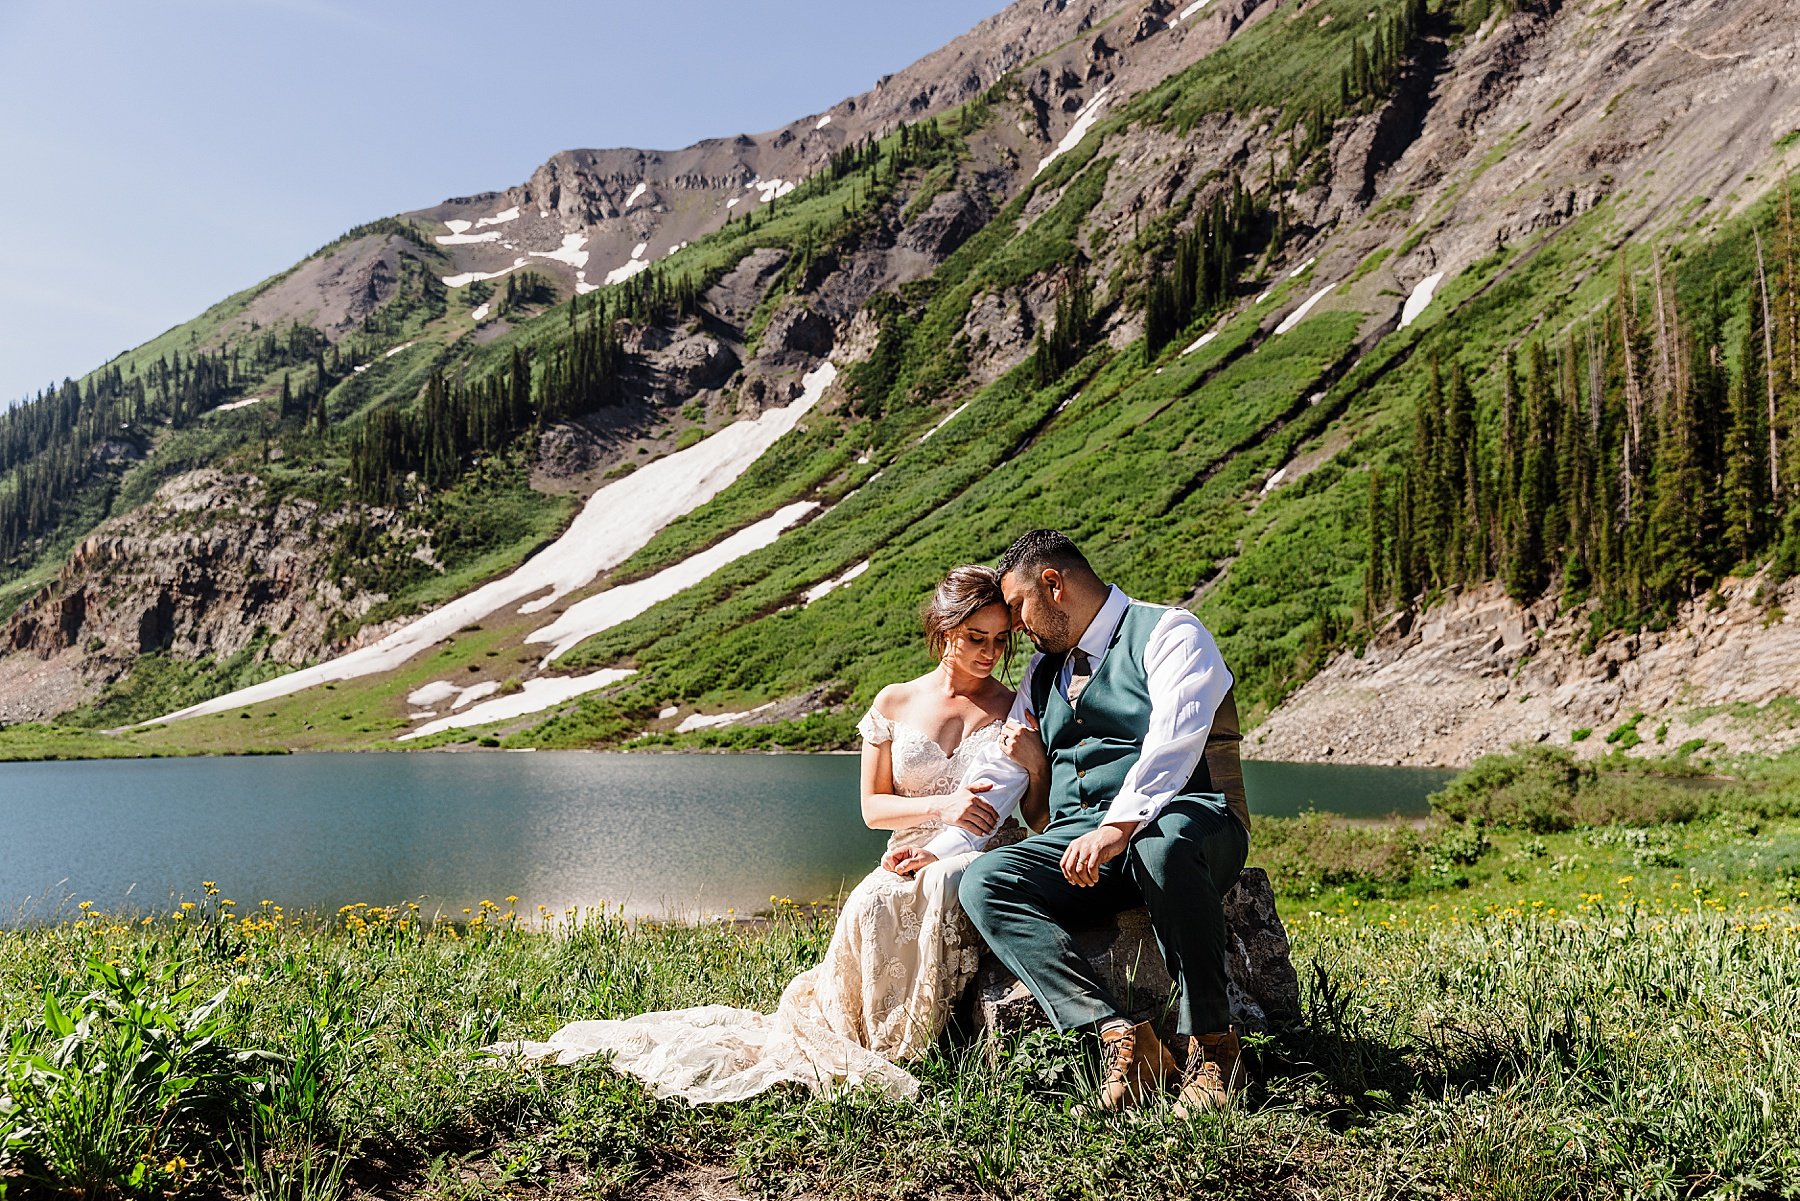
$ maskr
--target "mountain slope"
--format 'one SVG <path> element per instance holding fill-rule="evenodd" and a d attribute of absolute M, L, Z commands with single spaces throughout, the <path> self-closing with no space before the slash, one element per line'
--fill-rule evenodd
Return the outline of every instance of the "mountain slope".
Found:
<path fill-rule="evenodd" d="M 432 370 L 475 382 L 531 372 L 512 394 L 548 413 L 558 354 L 592 322 L 582 298 L 623 324 L 616 397 L 486 460 L 516 466 L 502 486 L 591 487 L 649 453 L 785 401 L 826 357 L 843 373 L 837 387 L 716 498 L 673 520 L 606 574 L 563 597 L 564 612 L 497 614 L 378 681 L 191 720 L 137 737 L 147 746 L 380 745 L 447 716 L 408 696 L 452 697 L 482 716 L 470 684 L 509 698 L 570 672 L 635 674 L 549 716 L 518 711 L 491 731 L 518 745 L 593 745 L 645 736 L 727 744 L 836 745 L 879 684 L 919 668 L 911 615 L 923 590 L 950 562 L 990 558 L 1021 528 L 1053 523 L 1080 538 L 1107 574 L 1146 599 L 1192 603 L 1221 637 L 1252 715 L 1276 705 L 1367 619 L 1369 466 L 1400 472 L 1435 362 L 1464 370 L 1484 438 L 1498 419 L 1502 359 L 1607 310 L 1623 248 L 1634 272 L 1649 272 L 1652 245 L 1689 293 L 1706 281 L 1722 289 L 1721 360 L 1737 371 L 1745 239 L 1774 220 L 1767 195 L 1800 123 L 1791 4 L 1634 3 L 1500 12 L 1465 6 L 1239 3 L 1013 7 L 957 45 L 861 98 L 752 143 L 708 143 L 678 155 L 601 152 L 559 156 L 518 189 L 411 214 L 406 254 L 435 272 L 410 303 L 398 286 L 360 328 L 400 305 L 389 339 L 418 332 L 416 373 L 389 386 L 371 369 L 332 386 L 318 444 L 248 470 L 285 480 L 296 459 L 324 464 L 382 407 L 410 405 Z M 83 559 L 19 612 L 3 673 L 27 657 L 83 646 L 84 623 L 52 620 L 97 574 Z M 539 271 L 558 300 L 512 298 L 459 275 Z M 591 294 L 596 273 L 655 259 L 666 266 Z M 647 286 L 686 271 L 688 299 L 657 299 Z M 917 129 L 888 122 L 958 104 Z M 47 716 L 10 691 L 14 716 Z M 724 220 L 755 200 L 757 223 Z M 552 644 L 530 640 L 566 617 Z"/>

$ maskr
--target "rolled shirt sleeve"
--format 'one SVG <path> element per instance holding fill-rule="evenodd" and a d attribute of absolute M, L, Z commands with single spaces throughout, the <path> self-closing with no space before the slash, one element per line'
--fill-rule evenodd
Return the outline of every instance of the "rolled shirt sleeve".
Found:
<path fill-rule="evenodd" d="M 1145 649 L 1145 665 L 1152 710 L 1140 757 L 1128 773 L 1105 818 L 1105 823 L 1148 823 L 1187 785 L 1204 753 L 1218 708 L 1234 682 L 1210 633 L 1198 619 L 1183 609 L 1168 609 L 1151 635 Z"/>
<path fill-rule="evenodd" d="M 1002 750 L 997 739 L 991 739 L 975 758 L 962 778 L 961 787 L 967 788 L 984 782 L 992 786 L 981 798 L 997 812 L 999 823 L 1004 823 L 1016 810 L 1029 785 L 1029 778 L 1024 768 Z M 947 826 L 931 838 L 922 849 L 941 859 L 980 848 L 987 836 L 976 835 L 958 826 Z M 1028 695 L 1028 683 L 1033 677 L 1042 656 L 1034 654 L 1029 661 L 1007 721 L 1023 723 L 1028 715 L 1033 716 Z"/>

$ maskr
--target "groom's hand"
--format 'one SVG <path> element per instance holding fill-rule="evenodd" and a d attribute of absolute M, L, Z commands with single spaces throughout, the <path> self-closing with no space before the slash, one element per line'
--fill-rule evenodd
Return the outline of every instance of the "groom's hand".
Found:
<path fill-rule="evenodd" d="M 945 826 L 955 826 L 981 837 L 991 835 L 998 826 L 998 813 L 981 795 L 994 787 L 991 783 L 981 782 L 948 795 L 943 803 L 937 807 L 937 815 Z"/>
<path fill-rule="evenodd" d="M 1067 881 L 1080 887 L 1091 887 L 1098 883 L 1100 866 L 1119 856 L 1126 848 L 1138 823 L 1109 823 L 1077 838 L 1065 849 L 1060 862 L 1061 869 Z"/>
<path fill-rule="evenodd" d="M 921 869 L 936 861 L 938 857 L 933 853 L 918 847 L 901 847 L 892 849 L 885 853 L 881 861 L 881 867 L 903 877 L 910 877 Z"/>

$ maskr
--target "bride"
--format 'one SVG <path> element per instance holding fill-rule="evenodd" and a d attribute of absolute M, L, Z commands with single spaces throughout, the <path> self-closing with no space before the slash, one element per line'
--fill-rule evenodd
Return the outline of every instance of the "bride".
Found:
<path fill-rule="evenodd" d="M 848 894 L 822 962 L 790 981 L 772 1015 L 718 1004 L 616 1020 L 571 1022 L 543 1042 L 508 1043 L 494 1050 L 565 1064 L 596 1053 L 612 1054 L 615 1067 L 641 1079 L 660 1097 L 679 1096 L 694 1104 L 740 1100 L 787 1081 L 824 1091 L 838 1084 L 870 1083 L 903 1098 L 917 1095 L 918 1082 L 898 1064 L 923 1057 L 941 1033 L 953 1003 L 975 973 L 982 944 L 957 901 L 957 883 L 976 851 L 935 862 L 908 878 L 878 867 Z M 1005 722 L 1014 693 L 992 674 L 1009 656 L 1011 623 L 995 572 L 983 566 L 960 566 L 947 574 L 923 609 L 925 637 L 938 666 L 919 678 L 883 687 L 862 720 L 861 811 L 869 827 L 892 831 L 884 864 L 951 824 L 986 837 L 983 850 L 1024 837 L 1016 821 L 997 827 L 995 809 L 983 800 L 982 765 L 1008 755 L 1025 768 L 1029 783 L 1019 811 L 1036 826 L 1047 818 L 1047 759 L 1037 732 Z"/>

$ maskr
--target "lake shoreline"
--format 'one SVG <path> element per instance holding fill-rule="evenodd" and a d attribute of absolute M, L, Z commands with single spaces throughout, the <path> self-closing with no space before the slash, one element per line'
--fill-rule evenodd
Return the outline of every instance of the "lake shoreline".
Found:
<path fill-rule="evenodd" d="M 756 912 L 774 894 L 808 900 L 834 895 L 870 872 L 886 846 L 887 834 L 864 825 L 859 802 L 860 760 L 847 754 L 544 751 L 517 755 L 416 755 L 316 752 L 270 757 L 219 756 L 17 763 L 0 771 L 0 817 L 9 831 L 0 846 L 0 912 L 30 893 L 109 906 L 167 907 L 187 898 L 200 880 L 218 880 L 236 899 L 283 898 L 292 906 L 328 913 L 343 905 L 425 897 L 449 914 L 513 894 L 528 913 L 621 904 L 647 915 Z M 1244 770 L 1251 813 L 1262 819 L 1322 811 L 1346 819 L 1423 817 L 1449 772 L 1248 762 Z M 1265 823 L 1257 841 L 1276 837 L 1276 825 Z"/>

